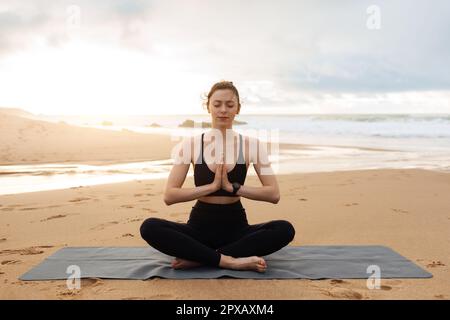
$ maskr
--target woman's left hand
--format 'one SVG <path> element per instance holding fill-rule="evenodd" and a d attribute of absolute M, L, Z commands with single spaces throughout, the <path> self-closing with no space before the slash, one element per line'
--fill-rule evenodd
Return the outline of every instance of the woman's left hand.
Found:
<path fill-rule="evenodd" d="M 222 168 L 222 189 L 223 189 L 229 192 L 233 192 L 233 187 L 229 180 L 228 181 L 227 168 L 225 164 L 224 164 Z"/>

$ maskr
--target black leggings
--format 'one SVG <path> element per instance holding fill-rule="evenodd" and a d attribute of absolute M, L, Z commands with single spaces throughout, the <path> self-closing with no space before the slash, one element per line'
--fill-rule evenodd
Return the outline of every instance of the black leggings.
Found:
<path fill-rule="evenodd" d="M 240 200 L 231 204 L 211 204 L 197 200 L 190 213 L 188 223 L 179 223 L 153 217 L 145 220 L 140 227 L 141 236 L 150 246 L 168 255 L 213 266 L 218 266 L 221 254 L 235 257 L 264 256 L 277 251 L 292 241 L 296 231 L 290 222 L 283 220 L 275 220 L 259 224 L 249 225 L 247 221 L 246 213 Z"/>

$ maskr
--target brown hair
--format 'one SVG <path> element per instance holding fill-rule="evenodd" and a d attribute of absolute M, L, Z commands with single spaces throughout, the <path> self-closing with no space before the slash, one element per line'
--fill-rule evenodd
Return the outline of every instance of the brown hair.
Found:
<path fill-rule="evenodd" d="M 217 90 L 229 89 L 230 90 L 236 95 L 238 103 L 238 110 L 240 110 L 241 105 L 238 91 L 236 87 L 234 86 L 233 82 L 229 81 L 222 80 L 222 81 L 215 83 L 211 88 L 208 94 L 203 96 L 204 101 L 204 105 L 206 105 L 207 111 L 209 105 L 210 99 L 214 92 Z"/>

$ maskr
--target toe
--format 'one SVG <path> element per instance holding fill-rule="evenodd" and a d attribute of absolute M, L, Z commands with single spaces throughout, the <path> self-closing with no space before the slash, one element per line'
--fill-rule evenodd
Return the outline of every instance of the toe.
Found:
<path fill-rule="evenodd" d="M 265 272 L 266 270 L 266 268 L 258 267 L 258 272 Z"/>

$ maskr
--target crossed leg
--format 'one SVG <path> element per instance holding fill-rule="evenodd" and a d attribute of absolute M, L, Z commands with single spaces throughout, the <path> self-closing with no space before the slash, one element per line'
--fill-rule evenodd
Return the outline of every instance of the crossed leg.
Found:
<path fill-rule="evenodd" d="M 215 250 L 205 244 L 209 241 L 198 230 L 187 224 L 174 222 L 157 218 L 150 218 L 145 220 L 140 229 L 142 238 L 151 246 L 164 253 L 176 257 L 172 262 L 172 267 L 177 269 L 192 268 L 203 264 L 241 270 L 254 270 L 260 272 L 264 272 L 267 266 L 264 259 L 260 257 L 277 251 L 292 241 L 296 231 L 289 222 L 282 220 L 276 220 L 264 223 L 248 226 L 236 234 L 233 241 Z"/>

